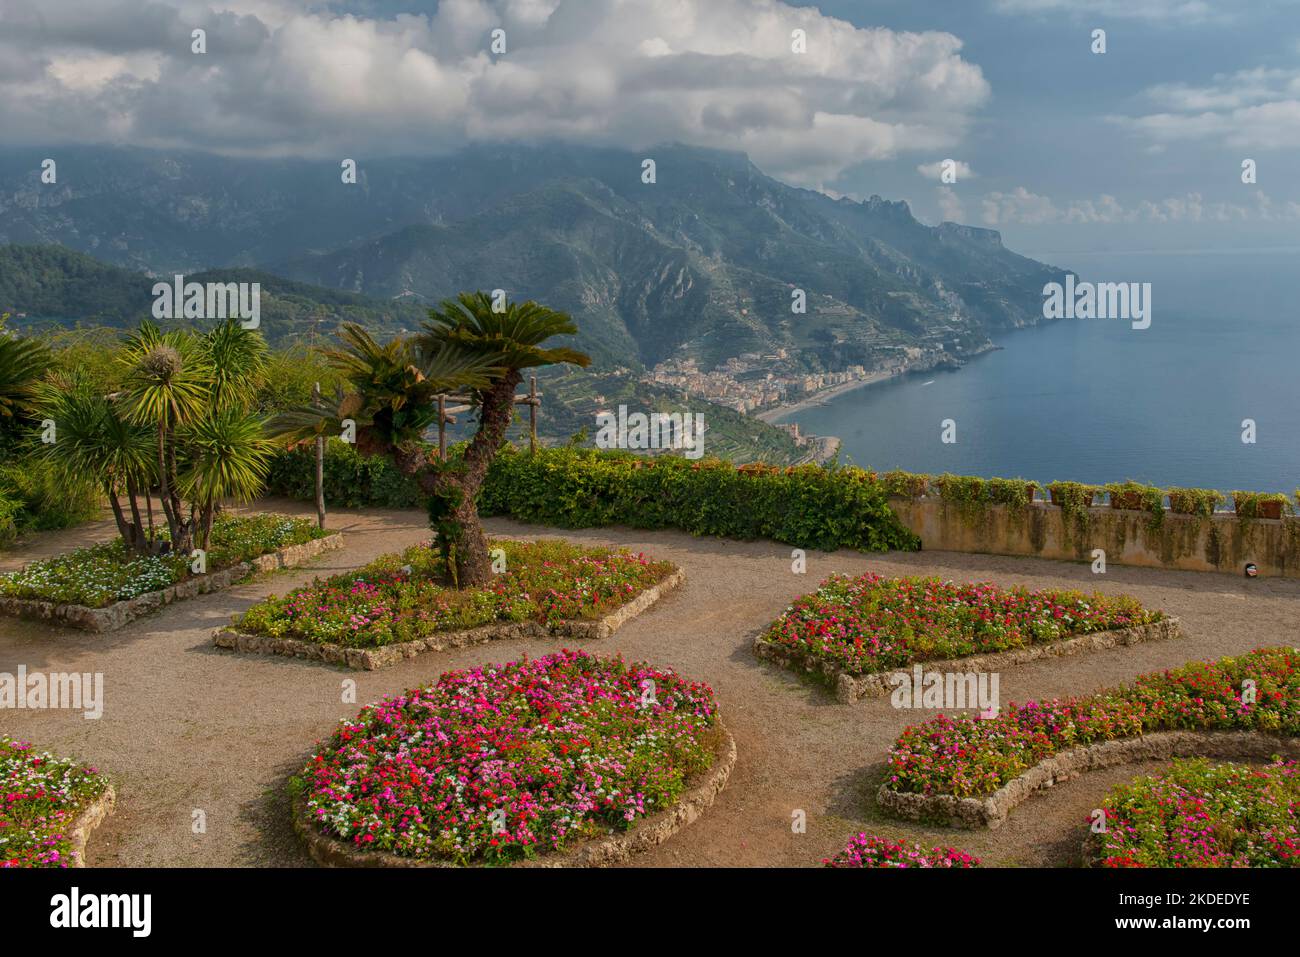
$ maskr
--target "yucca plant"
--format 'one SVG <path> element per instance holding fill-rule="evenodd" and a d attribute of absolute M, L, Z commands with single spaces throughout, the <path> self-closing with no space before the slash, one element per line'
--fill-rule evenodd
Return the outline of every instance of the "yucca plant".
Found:
<path fill-rule="evenodd" d="M 118 358 L 124 372 L 124 389 L 119 398 L 126 416 L 133 424 L 150 426 L 154 434 L 159 499 L 167 522 L 171 548 L 189 552 L 193 539 L 193 522 L 186 518 L 175 478 L 177 470 L 176 430 L 196 422 L 212 405 L 213 371 L 199 334 L 184 330 L 162 331 L 151 322 L 144 322 L 137 332 L 127 336 Z"/>
<path fill-rule="evenodd" d="M 38 384 L 33 390 L 37 408 L 57 425 L 56 442 L 40 445 L 39 454 L 49 460 L 70 484 L 93 476 L 101 487 L 112 509 L 118 530 L 127 549 L 135 554 L 149 554 L 153 549 L 153 542 L 141 510 L 141 499 L 148 513 L 148 493 L 156 475 L 156 462 L 152 428 L 133 423 L 123 415 L 116 399 L 101 394 L 83 382 L 73 378 L 56 377 Z"/>
<path fill-rule="evenodd" d="M 32 389 L 51 366 L 51 357 L 48 350 L 37 340 L 8 334 L 0 321 L 0 430 L 10 431 L 15 428 L 19 419 L 32 409 Z"/>
<path fill-rule="evenodd" d="M 194 545 L 198 548 L 207 549 L 217 508 L 224 499 L 242 503 L 253 500 L 263 487 L 273 448 L 260 418 L 236 406 L 216 409 L 181 430 L 177 437 L 181 452 L 180 471 L 176 479 L 180 493 L 190 504 L 193 513 Z"/>

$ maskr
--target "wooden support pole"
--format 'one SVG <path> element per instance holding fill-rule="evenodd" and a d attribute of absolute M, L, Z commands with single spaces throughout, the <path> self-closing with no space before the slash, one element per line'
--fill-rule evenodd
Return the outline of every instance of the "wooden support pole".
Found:
<path fill-rule="evenodd" d="M 537 425 L 539 401 L 537 391 L 537 379 L 535 375 L 530 377 L 529 409 L 530 425 L 530 455 L 535 455 L 537 439 Z"/>
<path fill-rule="evenodd" d="M 323 434 L 315 438 L 315 496 L 318 519 L 318 528 L 325 529 L 326 515 L 323 478 L 325 440 Z M 319 406 L 321 402 L 321 392 L 320 383 L 316 381 L 313 391 L 314 403 Z"/>
<path fill-rule="evenodd" d="M 445 461 L 446 445 L 446 425 L 447 421 L 446 404 L 446 395 L 438 395 L 438 421 L 439 443 L 439 461 Z"/>

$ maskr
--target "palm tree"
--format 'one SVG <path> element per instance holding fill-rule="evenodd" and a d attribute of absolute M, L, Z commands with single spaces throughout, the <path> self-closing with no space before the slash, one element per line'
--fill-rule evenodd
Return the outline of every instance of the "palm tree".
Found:
<path fill-rule="evenodd" d="M 384 455 L 424 493 L 448 577 L 459 588 L 486 584 L 492 578 L 492 564 L 476 501 L 491 462 L 501 449 L 514 412 L 515 389 L 523 379 L 522 370 L 563 361 L 586 367 L 592 360 L 583 353 L 567 348 L 541 348 L 551 336 L 577 334 L 577 327 L 569 316 L 533 302 L 508 303 L 497 313 L 486 293 L 477 292 L 444 301 L 441 309 L 431 309 L 422 333 L 381 344 L 356 323 L 344 323 L 339 332 L 341 347 L 320 351 L 346 382 L 334 416 L 310 405 L 281 415 L 272 425 L 272 432 L 300 443 L 339 429 L 350 418 L 356 425 L 356 450 L 363 455 Z M 437 421 L 437 396 L 466 389 L 478 413 L 478 427 L 460 459 L 440 462 L 423 440 L 426 429 Z"/>
<path fill-rule="evenodd" d="M 560 363 L 589 366 L 590 356 L 567 347 L 543 348 L 543 343 L 555 336 L 577 334 L 577 326 L 569 316 L 533 302 L 505 303 L 498 312 L 487 294 L 480 291 L 444 301 L 440 310 L 431 310 L 423 332 L 414 337 L 415 348 L 427 363 L 429 357 L 449 353 L 469 355 L 492 363 L 499 370 L 483 385 L 472 385 L 472 404 L 478 408 L 478 427 L 459 462 L 441 463 L 432 476 L 432 496 L 428 508 L 448 570 L 457 585 L 471 587 L 485 584 L 492 576 L 490 556 L 477 509 L 477 497 L 491 463 L 505 443 L 506 432 L 513 418 L 515 390 L 522 380 L 522 369 Z"/>

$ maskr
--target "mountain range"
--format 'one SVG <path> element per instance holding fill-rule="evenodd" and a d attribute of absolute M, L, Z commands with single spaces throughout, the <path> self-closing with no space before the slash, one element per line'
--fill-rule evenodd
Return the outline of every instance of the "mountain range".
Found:
<path fill-rule="evenodd" d="M 339 161 L 261 160 L 113 148 L 0 152 L 0 243 L 61 245 L 140 276 L 204 273 L 223 281 L 248 280 L 251 269 L 302 301 L 297 323 L 278 331 L 263 319 L 269 336 L 301 332 L 301 314 L 367 309 L 376 325 L 396 328 L 417 322 L 423 307 L 464 289 L 504 289 L 511 299 L 535 299 L 575 315 L 580 341 L 602 368 L 642 369 L 672 357 L 693 357 L 703 370 L 739 354 L 784 349 L 809 371 L 836 371 L 852 364 L 872 365 L 908 346 L 939 347 L 958 357 L 983 350 L 998 331 L 1040 322 L 1042 287 L 1064 277 L 1064 271 L 1012 253 L 992 230 L 947 223 L 931 227 L 916 221 L 906 204 L 872 197 L 863 203 L 790 186 L 765 175 L 743 155 L 668 144 L 641 153 L 557 145 L 472 148 L 443 157 L 358 160 L 356 183 L 344 183 Z M 0 302 L 34 315 L 81 316 L 87 303 L 39 297 L 27 282 L 29 301 Z M 0 290 L 24 288 L 11 263 L 0 258 Z M 41 160 L 57 160 L 57 182 L 41 183 Z M 806 313 L 792 311 L 797 289 L 806 295 Z M 654 159 L 654 182 L 643 181 L 645 159 Z"/>

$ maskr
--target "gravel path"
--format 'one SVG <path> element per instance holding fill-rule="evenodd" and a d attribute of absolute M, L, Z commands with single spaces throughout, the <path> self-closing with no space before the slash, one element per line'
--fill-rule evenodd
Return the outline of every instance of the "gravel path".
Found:
<path fill-rule="evenodd" d="M 1187 638 L 1018 666 L 1001 673 L 1001 697 L 1006 702 L 1081 693 L 1184 662 L 1294 641 L 1300 582 L 1115 567 L 1096 577 L 1086 564 L 937 552 L 874 554 L 809 552 L 807 575 L 792 574 L 789 548 L 772 543 L 693 538 L 681 533 L 613 529 L 567 532 L 490 519 L 490 533 L 520 537 L 551 535 L 583 542 L 626 545 L 685 568 L 686 584 L 606 640 L 582 646 L 668 666 L 714 686 L 740 752 L 736 770 L 713 810 L 667 844 L 637 859 L 637 865 L 795 866 L 816 864 L 860 829 L 964 848 L 991 864 L 1061 866 L 1076 863 L 1083 822 L 1108 788 L 1148 768 L 1134 766 L 1090 774 L 1028 800 L 997 832 L 963 832 L 901 824 L 877 814 L 871 796 L 881 779 L 885 751 L 903 727 L 933 713 L 893 710 L 887 697 L 839 706 L 828 693 L 752 656 L 749 641 L 793 599 L 830 573 L 938 574 L 956 579 L 1127 592 L 1182 619 Z M 112 778 L 118 791 L 118 810 L 91 837 L 90 865 L 241 866 L 310 864 L 290 826 L 283 784 L 335 722 L 359 708 L 341 701 L 342 681 L 355 679 L 359 704 L 431 679 L 444 670 L 555 650 L 562 641 L 512 641 L 429 655 L 380 672 L 348 672 L 296 660 L 238 656 L 212 648 L 210 632 L 266 594 L 284 592 L 319 575 L 345 570 L 429 537 L 422 511 L 334 512 L 328 526 L 346 533 L 346 545 L 306 568 L 270 574 L 233 589 L 171 606 L 118 632 L 101 636 L 0 618 L 0 670 L 103 672 L 106 706 L 100 721 L 65 711 L 0 711 L 0 729 L 57 753 L 95 764 Z M 52 534 L 0 555 L 0 570 L 114 534 L 109 523 Z M 302 504 L 274 501 L 260 507 L 308 515 Z M 807 832 L 792 834 L 791 815 L 798 808 L 807 814 Z M 206 812 L 206 834 L 191 832 L 195 809 Z"/>

